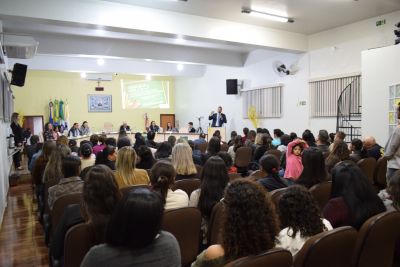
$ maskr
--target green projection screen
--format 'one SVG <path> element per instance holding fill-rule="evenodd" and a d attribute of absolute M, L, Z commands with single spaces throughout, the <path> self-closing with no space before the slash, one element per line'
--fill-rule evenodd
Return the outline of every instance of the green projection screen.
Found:
<path fill-rule="evenodd" d="M 127 81 L 121 80 L 122 106 L 123 109 L 166 109 L 170 107 L 169 90 L 169 81 Z"/>

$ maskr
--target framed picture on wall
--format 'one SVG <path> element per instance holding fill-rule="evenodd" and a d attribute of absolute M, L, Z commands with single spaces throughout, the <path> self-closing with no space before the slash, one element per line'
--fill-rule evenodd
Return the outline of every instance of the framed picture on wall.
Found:
<path fill-rule="evenodd" d="M 112 112 L 112 95 L 88 95 L 88 111 L 91 112 Z"/>

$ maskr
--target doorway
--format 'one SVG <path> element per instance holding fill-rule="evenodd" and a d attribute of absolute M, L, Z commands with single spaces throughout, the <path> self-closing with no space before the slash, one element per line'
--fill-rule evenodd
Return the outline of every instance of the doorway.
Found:
<path fill-rule="evenodd" d="M 167 123 L 169 122 L 171 123 L 173 128 L 175 128 L 175 114 L 160 114 L 160 128 L 161 126 L 164 130 L 164 132 L 167 128 Z"/>
<path fill-rule="evenodd" d="M 29 128 L 32 134 L 32 135 L 36 135 L 41 136 L 42 133 L 44 128 L 44 121 L 43 116 L 39 115 L 35 116 L 24 116 L 24 122 L 22 127 L 25 129 L 27 129 Z"/>

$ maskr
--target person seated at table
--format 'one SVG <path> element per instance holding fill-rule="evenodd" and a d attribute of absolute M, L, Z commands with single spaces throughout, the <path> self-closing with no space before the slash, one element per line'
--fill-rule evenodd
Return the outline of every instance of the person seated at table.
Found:
<path fill-rule="evenodd" d="M 131 130 L 129 125 L 127 125 L 127 122 L 123 122 L 123 123 L 120 127 L 119 132 L 123 131 L 128 132 L 132 131 Z"/>
<path fill-rule="evenodd" d="M 87 121 L 83 121 L 83 122 L 79 130 L 80 131 L 80 135 L 89 135 L 90 133 L 90 129 L 88 125 L 88 122 Z"/>
<path fill-rule="evenodd" d="M 171 122 L 167 122 L 167 126 L 165 130 L 167 132 L 172 132 L 174 128 L 173 127 Z"/>
<path fill-rule="evenodd" d="M 196 131 L 196 130 L 193 126 L 193 122 L 189 122 L 188 125 L 188 133 L 195 133 Z"/>
<path fill-rule="evenodd" d="M 151 148 L 157 149 L 158 145 L 154 140 L 155 138 L 155 132 L 151 131 L 150 130 L 147 134 L 147 138 L 146 145 Z"/>
<path fill-rule="evenodd" d="M 156 125 L 155 121 L 151 121 L 151 123 L 149 127 L 149 131 L 152 132 L 159 132 L 160 130 L 159 126 L 157 125 Z"/>
<path fill-rule="evenodd" d="M 79 128 L 79 124 L 75 122 L 71 128 L 70 129 L 68 133 L 68 137 L 78 137 L 80 134 Z"/>

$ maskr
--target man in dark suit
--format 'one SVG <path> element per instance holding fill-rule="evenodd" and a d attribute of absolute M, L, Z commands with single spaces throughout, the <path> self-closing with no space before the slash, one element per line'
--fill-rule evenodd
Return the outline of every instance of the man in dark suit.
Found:
<path fill-rule="evenodd" d="M 188 125 L 188 133 L 195 133 L 196 131 L 196 130 L 193 126 L 193 122 L 189 122 Z"/>
<path fill-rule="evenodd" d="M 218 108 L 218 112 L 216 113 L 213 112 L 215 111 L 212 111 L 209 117 L 209 120 L 213 120 L 212 121 L 211 127 L 222 127 L 224 123 L 227 123 L 226 116 L 223 112 L 222 114 L 222 108 L 220 105 Z"/>

